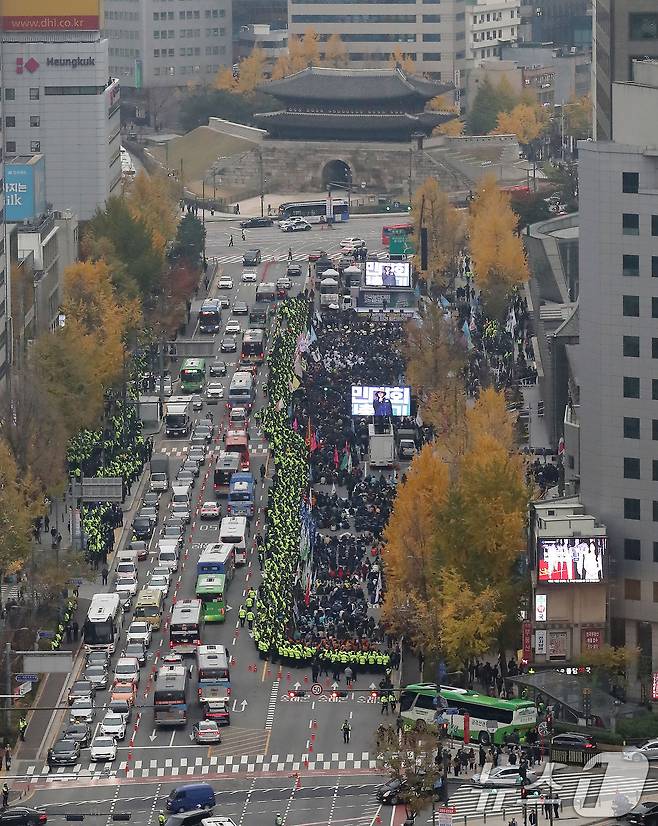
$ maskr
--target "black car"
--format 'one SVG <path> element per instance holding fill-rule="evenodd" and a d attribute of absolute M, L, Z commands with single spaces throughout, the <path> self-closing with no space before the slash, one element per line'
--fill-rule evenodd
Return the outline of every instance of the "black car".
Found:
<path fill-rule="evenodd" d="M 227 366 L 225 361 L 221 360 L 215 360 L 210 364 L 209 368 L 209 372 L 211 377 L 219 377 L 227 375 Z"/>
<path fill-rule="evenodd" d="M 643 801 L 626 814 L 621 816 L 625 822 L 634 826 L 656 826 L 658 823 L 658 802 L 652 801 Z M 613 797 L 612 802 L 613 812 L 615 807 L 615 801 Z"/>
<path fill-rule="evenodd" d="M 148 492 L 144 494 L 142 501 L 142 507 L 153 507 L 157 510 L 159 510 L 160 502 L 160 494 L 157 492 Z"/>
<path fill-rule="evenodd" d="M 152 522 L 149 518 L 136 516 L 133 521 L 132 526 L 132 536 L 138 540 L 149 541 L 152 535 L 154 526 Z"/>
<path fill-rule="evenodd" d="M 237 342 L 235 336 L 225 336 L 221 341 L 220 348 L 221 352 L 236 352 L 237 348 Z"/>
<path fill-rule="evenodd" d="M 399 779 L 392 779 L 379 787 L 376 791 L 376 797 L 378 801 L 383 804 L 394 805 L 396 804 L 400 795 L 408 788 L 408 784 L 404 781 Z"/>
<path fill-rule="evenodd" d="M 88 680 L 82 679 L 74 682 L 68 693 L 68 702 L 70 706 L 73 703 L 75 699 L 83 697 L 93 697 L 96 689 L 93 683 Z"/>
<path fill-rule="evenodd" d="M 243 228 L 268 227 L 273 225 L 274 222 L 272 218 L 268 217 L 255 217 L 247 219 L 240 222 L 240 227 Z"/>
<path fill-rule="evenodd" d="M 12 807 L 0 810 L 0 824 L 3 826 L 42 826 L 46 823 L 48 818 L 46 813 L 39 810 L 26 807 Z"/>
<path fill-rule="evenodd" d="M 88 746 L 91 739 L 91 731 L 90 727 L 87 723 L 81 722 L 79 723 L 70 723 L 64 728 L 60 736 L 60 740 L 72 740 L 78 742 L 82 748 Z"/>
<path fill-rule="evenodd" d="M 245 251 L 243 255 L 243 266 L 255 266 L 261 263 L 262 259 L 261 250 L 259 249 L 253 249 Z"/>
<path fill-rule="evenodd" d="M 79 762 L 80 758 L 81 747 L 80 743 L 72 739 L 59 739 L 54 743 L 53 747 L 49 749 L 47 760 L 49 767 L 64 765 L 74 765 Z"/>
<path fill-rule="evenodd" d="M 591 735 L 571 732 L 556 734 L 551 741 L 551 748 L 566 749 L 584 751 L 591 751 L 593 754 L 596 750 L 596 742 Z"/>
<path fill-rule="evenodd" d="M 96 665 L 102 666 L 107 669 L 109 667 L 110 657 L 109 653 L 105 651 L 91 651 L 86 655 L 85 666 Z"/>
<path fill-rule="evenodd" d="M 287 269 L 287 277 L 300 277 L 302 274 L 302 269 L 300 265 L 293 263 L 289 263 Z"/>

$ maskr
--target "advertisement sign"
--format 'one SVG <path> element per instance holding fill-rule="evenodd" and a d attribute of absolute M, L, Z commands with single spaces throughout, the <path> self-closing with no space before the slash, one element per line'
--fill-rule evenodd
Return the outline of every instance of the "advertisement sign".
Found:
<path fill-rule="evenodd" d="M 28 163 L 18 163 L 6 162 L 5 167 L 5 214 L 8 222 L 17 222 L 30 221 L 44 213 L 46 208 L 45 179 L 45 161 L 42 155 L 33 159 Z"/>
<path fill-rule="evenodd" d="M 566 658 L 567 654 L 567 648 L 568 636 L 566 631 L 552 631 L 549 633 L 548 644 L 548 653 L 550 658 Z"/>
<path fill-rule="evenodd" d="M 435 810 L 437 826 L 452 826 L 453 822 L 453 817 L 456 813 L 456 807 L 448 806 L 442 806 L 444 807 L 439 807 Z"/>
<path fill-rule="evenodd" d="M 652 700 L 658 700 L 658 672 L 653 672 L 652 679 Z"/>
<path fill-rule="evenodd" d="M 530 621 L 524 621 L 522 628 L 522 642 L 523 660 L 527 662 L 531 661 L 532 651 L 532 627 Z"/>
<path fill-rule="evenodd" d="M 603 637 L 602 630 L 598 629 L 583 629 L 581 633 L 581 646 L 582 650 L 597 650 L 601 648 L 603 641 Z"/>
<path fill-rule="evenodd" d="M 596 537 L 578 537 L 539 539 L 537 543 L 538 577 L 539 582 L 556 583 L 598 583 L 604 579 L 604 566 L 607 553 L 607 536 Z"/>
<path fill-rule="evenodd" d="M 371 287 L 398 287 L 406 288 L 410 287 L 411 281 L 411 263 L 407 261 L 374 261 L 368 260 L 365 266 L 365 285 Z"/>
<path fill-rule="evenodd" d="M 358 307 L 377 309 L 406 309 L 416 307 L 416 297 L 414 293 L 410 291 L 385 291 L 361 290 L 359 294 L 358 303 Z"/>
<path fill-rule="evenodd" d="M 360 386 L 356 385 L 351 387 L 351 411 L 353 416 L 410 416 L 410 387 Z"/>
<path fill-rule="evenodd" d="M 535 599 L 535 622 L 547 622 L 547 595 L 543 594 L 536 594 Z"/>
<path fill-rule="evenodd" d="M 94 31 L 100 29 L 100 0 L 57 0 L 57 4 L 49 0 L 0 0 L 0 9 L 2 26 L 5 31 Z"/>
<path fill-rule="evenodd" d="M 539 630 L 539 629 L 535 631 L 535 655 L 546 655 L 547 651 L 547 634 L 546 630 Z"/>

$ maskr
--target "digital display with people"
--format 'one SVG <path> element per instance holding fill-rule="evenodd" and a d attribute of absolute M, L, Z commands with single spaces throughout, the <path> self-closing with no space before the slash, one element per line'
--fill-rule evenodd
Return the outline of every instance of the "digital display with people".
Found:
<path fill-rule="evenodd" d="M 351 390 L 352 398 L 352 416 L 398 417 L 410 415 L 410 387 L 352 386 Z"/>
<path fill-rule="evenodd" d="M 593 583 L 602 581 L 604 577 L 604 560 L 607 553 L 607 537 L 579 537 L 538 539 L 538 578 L 539 582 L 556 583 L 580 582 Z"/>
<path fill-rule="evenodd" d="M 365 285 L 372 287 L 408 288 L 411 283 L 411 264 L 407 261 L 371 261 L 366 261 L 365 270 Z"/>

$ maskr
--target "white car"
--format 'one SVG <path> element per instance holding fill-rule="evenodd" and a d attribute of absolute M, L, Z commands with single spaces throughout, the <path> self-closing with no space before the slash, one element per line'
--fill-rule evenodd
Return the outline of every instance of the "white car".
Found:
<path fill-rule="evenodd" d="M 206 388 L 206 399 L 208 404 L 216 403 L 224 397 L 224 388 L 222 384 L 218 382 L 209 382 Z"/>
<path fill-rule="evenodd" d="M 90 751 L 90 758 L 92 762 L 107 761 L 112 761 L 116 759 L 117 753 L 117 744 L 113 737 L 103 736 L 97 736 L 92 740 Z"/>
<path fill-rule="evenodd" d="M 185 523 L 189 523 L 191 518 L 190 509 L 189 505 L 186 505 L 182 503 L 177 503 L 172 505 L 170 513 L 172 517 L 180 520 Z"/>
<path fill-rule="evenodd" d="M 140 620 L 136 620 L 131 623 L 127 632 L 127 643 L 136 642 L 141 642 L 145 648 L 148 648 L 151 642 L 152 632 L 150 623 Z"/>
<path fill-rule="evenodd" d="M 154 568 L 151 573 L 151 576 L 165 576 L 169 585 L 171 581 L 171 571 L 168 566 L 160 566 Z"/>
<path fill-rule="evenodd" d="M 242 283 L 251 283 L 256 282 L 257 278 L 257 273 L 252 270 L 245 270 L 242 274 Z"/>
<path fill-rule="evenodd" d="M 349 237 L 340 241 L 340 247 L 345 250 L 353 250 L 365 247 L 366 243 L 364 239 L 359 238 L 355 237 Z"/>
<path fill-rule="evenodd" d="M 159 590 L 164 598 L 168 595 L 169 589 L 169 579 L 167 576 L 159 575 L 151 575 L 146 587 L 150 589 Z"/>
<path fill-rule="evenodd" d="M 83 722 L 90 723 L 93 721 L 95 714 L 95 703 L 91 697 L 76 698 L 70 708 L 70 713 L 69 718 L 71 723 L 78 723 Z"/>
<path fill-rule="evenodd" d="M 623 752 L 623 757 L 625 760 L 640 761 L 645 758 L 649 761 L 658 760 L 658 739 L 652 739 L 641 745 L 628 747 Z"/>
<path fill-rule="evenodd" d="M 228 296 L 222 295 L 217 297 L 220 305 L 222 308 L 226 308 L 230 307 L 230 299 Z"/>
<path fill-rule="evenodd" d="M 126 731 L 126 724 L 124 715 L 110 711 L 106 713 L 100 725 L 99 734 L 102 736 L 107 736 L 119 740 L 125 739 Z"/>
<path fill-rule="evenodd" d="M 221 289 L 233 289 L 233 281 L 231 277 L 223 276 L 219 279 L 218 286 Z"/>
<path fill-rule="evenodd" d="M 114 674 L 115 681 L 139 683 L 140 675 L 140 669 L 138 660 L 134 657 L 120 657 L 117 661 Z"/>
<path fill-rule="evenodd" d="M 220 507 L 216 501 L 207 501 L 201 506 L 199 515 L 201 519 L 219 519 L 221 515 Z"/>
<path fill-rule="evenodd" d="M 115 585 L 115 589 L 124 601 L 131 599 L 136 595 L 138 588 L 138 580 L 133 576 L 119 579 Z"/>
<path fill-rule="evenodd" d="M 513 787 L 520 786 L 520 781 L 519 767 L 506 765 L 493 768 L 489 771 L 484 770 L 480 773 L 473 776 L 472 781 L 475 784 L 482 787 Z M 536 781 L 537 777 L 535 772 L 528 770 L 526 777 L 527 783 L 532 783 Z"/>
<path fill-rule="evenodd" d="M 310 223 L 304 220 L 300 220 L 294 222 L 288 223 L 284 226 L 281 227 L 283 232 L 291 232 L 308 231 L 312 229 L 312 227 Z"/>
<path fill-rule="evenodd" d="M 163 391 L 164 395 L 168 397 L 172 395 L 172 377 L 166 374 L 163 378 Z"/>
<path fill-rule="evenodd" d="M 241 326 L 239 321 L 235 319 L 230 319 L 227 324 L 225 333 L 229 335 L 233 335 L 241 333 Z"/>

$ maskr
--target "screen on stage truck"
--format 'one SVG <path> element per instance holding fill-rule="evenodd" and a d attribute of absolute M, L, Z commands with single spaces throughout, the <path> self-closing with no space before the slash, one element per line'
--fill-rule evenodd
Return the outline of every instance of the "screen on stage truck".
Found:
<path fill-rule="evenodd" d="M 410 387 L 356 386 L 352 386 L 352 416 L 410 416 Z"/>
<path fill-rule="evenodd" d="M 592 537 L 579 537 L 539 539 L 537 543 L 538 571 L 538 581 L 548 583 L 596 583 L 604 580 L 604 566 L 607 553 L 607 537 L 602 536 Z"/>
<path fill-rule="evenodd" d="M 366 261 L 365 270 L 365 285 L 371 287 L 388 287 L 409 288 L 411 281 L 411 263 L 407 261 Z"/>

